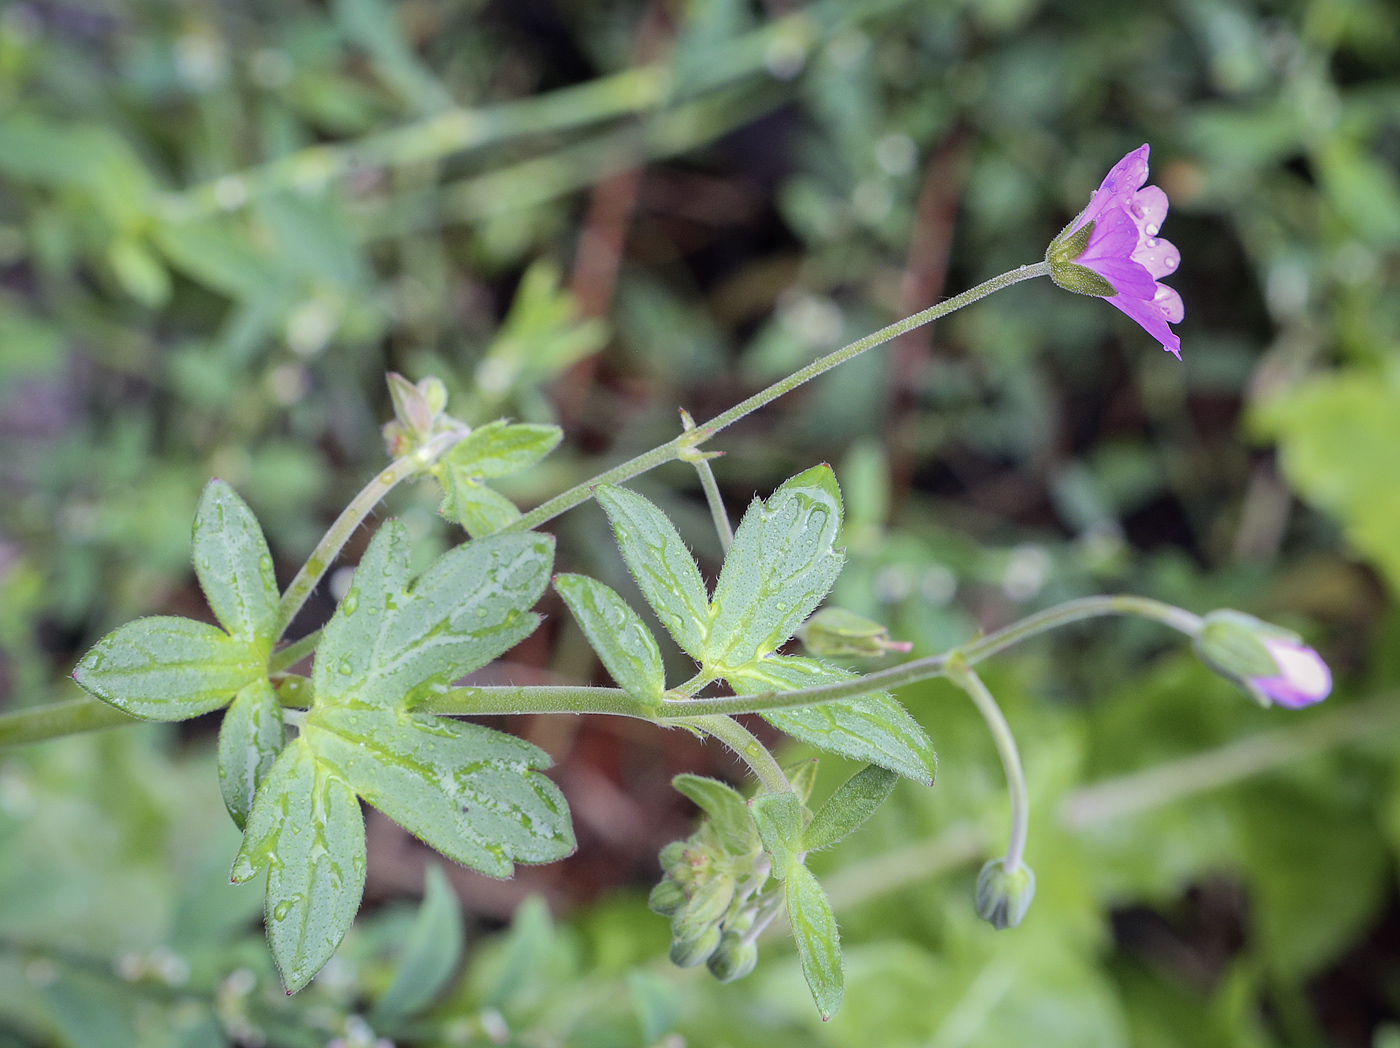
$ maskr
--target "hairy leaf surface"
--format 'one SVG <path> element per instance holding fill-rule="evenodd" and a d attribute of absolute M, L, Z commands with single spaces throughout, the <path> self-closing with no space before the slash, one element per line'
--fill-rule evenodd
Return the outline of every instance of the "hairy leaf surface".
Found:
<path fill-rule="evenodd" d="M 715 589 L 703 662 L 721 673 L 771 653 L 787 641 L 830 590 L 840 572 L 845 557 L 833 548 L 842 522 L 842 502 L 835 476 L 829 465 L 811 468 L 785 482 L 765 503 L 755 499 L 738 528 Z"/>
<path fill-rule="evenodd" d="M 321 759 L 329 763 L 361 797 L 449 858 L 494 877 L 510 877 L 514 861 L 543 864 L 570 854 L 576 847 L 566 802 L 554 783 L 539 772 L 551 763 L 544 751 L 518 738 L 477 725 L 391 709 L 328 706 L 314 710 L 304 725 L 305 737 Z"/>
<path fill-rule="evenodd" d="M 251 510 L 228 484 L 215 478 L 206 485 L 195 516 L 192 539 L 192 556 L 199 583 L 217 619 L 232 636 L 249 641 L 261 640 L 270 650 L 279 597 L 273 563 L 263 532 Z"/>
<path fill-rule="evenodd" d="M 554 584 L 583 630 L 593 648 L 616 683 L 634 697 L 649 701 L 659 701 L 665 688 L 664 666 L 657 643 L 651 632 L 636 613 L 618 594 L 605 584 L 581 575 L 566 574 L 556 577 Z"/>
<path fill-rule="evenodd" d="M 359 802 L 346 782 L 318 757 L 305 738 L 299 738 L 284 749 L 257 794 L 232 874 L 234 882 L 245 882 L 265 868 L 268 872 L 264 922 L 274 958 L 288 992 L 300 990 L 329 959 L 354 920 L 363 891 L 366 861 L 364 824 Z"/>
<path fill-rule="evenodd" d="M 884 692 L 807 707 L 767 711 L 761 715 L 777 728 L 810 745 L 884 767 L 925 784 L 931 783 L 936 772 L 936 754 L 926 733 L 892 696 Z M 854 679 L 858 675 L 808 658 L 793 656 L 769 656 L 731 673 L 727 678 L 737 695 L 755 695 L 772 691 L 785 691 Z"/>
<path fill-rule="evenodd" d="M 803 865 L 797 864 L 790 870 L 785 882 L 785 893 L 789 919 L 798 950 L 804 976 L 823 1020 L 829 1020 L 838 1009 L 844 994 L 844 969 L 838 928 L 829 899 L 814 875 Z"/>
<path fill-rule="evenodd" d="M 547 583 L 553 555 L 553 538 L 533 533 L 500 535 L 468 542 L 444 554 L 410 587 L 408 534 L 401 522 L 389 521 L 377 533 L 356 570 L 351 586 L 324 633 L 312 675 L 316 703 L 408 707 L 435 686 L 442 686 L 487 663 L 533 632 L 541 619 L 530 610 Z"/>
<path fill-rule="evenodd" d="M 608 515 L 624 560 L 643 594 L 682 649 L 697 659 L 702 657 L 709 626 L 710 612 L 707 592 L 694 558 L 665 514 L 645 498 L 627 489 L 610 485 L 599 485 L 594 494 Z"/>
<path fill-rule="evenodd" d="M 220 789 L 229 813 L 239 828 L 244 829 L 258 787 L 272 766 L 285 743 L 285 730 L 281 703 L 265 676 L 240 691 L 223 717 L 218 744 L 218 773 Z"/>

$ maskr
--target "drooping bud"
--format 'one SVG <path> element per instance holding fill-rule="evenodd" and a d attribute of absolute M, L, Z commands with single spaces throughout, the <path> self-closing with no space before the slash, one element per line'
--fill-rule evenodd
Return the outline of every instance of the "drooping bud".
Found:
<path fill-rule="evenodd" d="M 798 637 L 811 654 L 821 657 L 879 657 L 889 652 L 909 652 L 913 643 L 890 641 L 888 627 L 841 608 L 827 607 L 817 612 L 798 630 Z"/>
<path fill-rule="evenodd" d="M 744 977 L 752 972 L 757 963 L 758 951 L 756 944 L 746 941 L 747 935 L 735 932 L 724 932 L 718 946 L 707 962 L 710 972 L 722 983 L 728 983 Z"/>
<path fill-rule="evenodd" d="M 1330 671 L 1316 651 L 1304 644 L 1298 635 L 1238 611 L 1223 609 L 1208 614 L 1194 642 L 1198 656 L 1211 668 L 1241 686 L 1263 705 L 1280 705 L 1290 708 L 1300 708 L 1323 700 L 1330 694 L 1332 683 Z"/>
<path fill-rule="evenodd" d="M 703 927 L 695 937 L 674 937 L 670 950 L 670 960 L 678 966 L 685 968 L 694 967 L 706 961 L 714 952 L 721 942 L 722 932 L 716 924 Z"/>
<path fill-rule="evenodd" d="M 1035 891 L 1035 877 L 1033 871 L 1022 862 L 1015 870 L 1008 872 L 1005 868 L 1005 860 L 1000 858 L 988 861 L 979 873 L 976 890 L 976 908 L 978 915 L 999 930 L 1016 927 L 1021 923 L 1033 899 Z"/>
<path fill-rule="evenodd" d="M 683 889 L 675 879 L 668 875 L 661 880 L 651 891 L 648 900 L 648 904 L 651 910 L 661 916 L 671 916 L 680 910 L 688 901 Z"/>

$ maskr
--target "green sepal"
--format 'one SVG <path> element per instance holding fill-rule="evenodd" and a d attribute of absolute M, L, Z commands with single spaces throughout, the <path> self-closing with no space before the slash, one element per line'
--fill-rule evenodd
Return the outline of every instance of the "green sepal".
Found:
<path fill-rule="evenodd" d="M 791 869 L 785 883 L 785 896 L 790 924 L 798 950 L 803 973 L 822 1019 L 826 1022 L 837 1012 L 844 994 L 844 967 L 837 924 L 829 899 L 814 875 L 805 866 L 798 864 Z"/>
<path fill-rule="evenodd" d="M 563 598 L 614 681 L 632 696 L 645 702 L 659 703 L 665 688 L 664 667 L 659 647 L 651 632 L 632 608 L 614 590 L 602 583 L 581 575 L 563 574 L 554 578 L 554 586 Z"/>
<path fill-rule="evenodd" d="M 1099 297 L 1112 297 L 1118 294 L 1118 289 L 1104 277 L 1088 267 L 1074 263 L 1065 263 L 1058 265 L 1052 265 L 1050 274 L 1054 282 L 1062 288 L 1076 293 Z"/>
<path fill-rule="evenodd" d="M 399 956 L 392 981 L 376 1002 L 369 1017 L 375 1026 L 408 1018 L 426 1009 L 446 987 L 460 964 L 464 945 L 462 910 L 458 897 L 441 865 L 434 863 L 427 866 L 424 898 Z"/>
<path fill-rule="evenodd" d="M 228 484 L 215 478 L 206 485 L 197 509 L 192 530 L 192 559 L 201 588 L 216 618 L 232 636 L 248 641 L 260 641 L 271 649 L 279 599 L 273 561 L 261 527 L 249 507 Z"/>
<path fill-rule="evenodd" d="M 1048 246 L 1045 259 L 1053 267 L 1075 262 L 1086 250 L 1096 224 L 1096 221 L 1090 221 L 1071 233 L 1073 222 L 1066 226 Z"/>
<path fill-rule="evenodd" d="M 316 705 L 346 704 L 409 707 L 462 676 L 488 663 L 534 631 L 541 619 L 529 610 L 546 587 L 553 558 L 553 538 L 536 533 L 499 535 L 464 543 L 440 557 L 410 586 L 408 529 L 393 519 L 380 528 L 362 558 L 347 593 L 321 638 L 312 676 Z"/>
<path fill-rule="evenodd" d="M 778 729 L 812 746 L 865 762 L 876 764 L 927 785 L 935 778 L 937 761 L 932 744 L 924 730 L 890 694 L 881 692 L 852 699 L 843 699 L 814 706 L 764 711 L 761 715 Z M 728 679 L 736 694 L 746 696 L 785 691 L 854 679 L 857 674 L 807 658 L 794 656 L 770 656 L 730 673 Z"/>
<path fill-rule="evenodd" d="M 803 835 L 802 851 L 813 851 L 832 846 L 847 836 L 868 820 L 893 791 L 899 776 L 893 772 L 875 765 L 868 765 L 843 784 L 815 814 Z"/>
<path fill-rule="evenodd" d="M 773 857 L 773 873 L 780 879 L 785 879 L 793 868 L 801 866 L 800 859 L 804 816 L 803 807 L 796 795 L 790 792 L 760 794 L 747 801 L 765 850 Z"/>
<path fill-rule="evenodd" d="M 698 660 L 702 657 L 710 625 L 710 606 L 705 586 L 694 558 L 665 514 L 645 498 L 627 489 L 610 485 L 599 485 L 594 491 L 595 497 L 608 516 L 622 556 L 639 587 L 665 627 L 684 650 Z"/>
<path fill-rule="evenodd" d="M 224 715 L 218 739 L 218 776 L 220 789 L 228 812 L 239 829 L 244 829 L 257 790 L 284 746 L 286 737 L 281 702 L 266 678 L 261 678 L 240 691 Z"/>
<path fill-rule="evenodd" d="M 845 557 L 833 548 L 842 523 L 842 502 L 834 471 L 822 464 L 787 480 L 767 501 L 754 500 L 738 528 L 711 599 L 711 619 L 702 661 L 719 676 L 769 654 L 787 641 L 827 594 L 840 572 Z"/>
<path fill-rule="evenodd" d="M 226 705 L 238 691 L 266 675 L 266 652 L 211 625 L 180 617 L 158 616 L 132 620 L 98 641 L 79 662 L 73 673 L 74 680 L 90 694 L 135 717 L 166 721 L 186 720 Z"/>
<path fill-rule="evenodd" d="M 285 988 L 290 993 L 302 988 L 331 957 L 356 916 L 363 891 L 366 864 L 365 831 L 360 805 L 352 789 L 328 766 L 320 761 L 303 737 L 286 746 L 257 792 L 248 820 L 243 843 L 235 859 L 231 880 L 241 884 L 267 868 L 265 923 L 269 943 Z"/>
<path fill-rule="evenodd" d="M 725 850 L 733 854 L 741 855 L 756 849 L 760 845 L 759 835 L 748 805 L 742 795 L 728 785 L 717 780 L 683 772 L 673 778 L 672 784 L 678 791 L 691 800 L 706 813 Z"/>
<path fill-rule="evenodd" d="M 314 709 L 303 723 L 303 738 L 313 745 L 319 758 L 331 765 L 359 796 L 445 856 L 492 877 L 507 878 L 514 872 L 514 862 L 546 863 L 568 856 L 576 847 L 567 804 L 554 783 L 540 772 L 551 764 L 548 754 L 519 738 L 478 725 L 393 709 L 328 706 Z"/>

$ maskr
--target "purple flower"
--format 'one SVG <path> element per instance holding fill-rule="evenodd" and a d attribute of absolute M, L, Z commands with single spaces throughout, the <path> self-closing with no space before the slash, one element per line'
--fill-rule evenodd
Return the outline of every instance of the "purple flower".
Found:
<path fill-rule="evenodd" d="M 1279 672 L 1268 676 L 1253 676 L 1247 679 L 1248 686 L 1275 704 L 1296 709 L 1320 702 L 1330 694 L 1332 683 L 1329 668 L 1315 650 L 1299 642 L 1277 637 L 1264 637 L 1263 643 L 1276 665 Z"/>
<path fill-rule="evenodd" d="M 1149 146 L 1145 144 L 1124 157 L 1109 172 L 1083 212 L 1052 241 L 1046 256 L 1054 282 L 1069 290 L 1102 297 L 1140 325 L 1168 351 L 1180 358 L 1180 340 L 1168 325 L 1180 322 L 1185 310 L 1177 292 L 1157 281 L 1177 269 L 1181 257 L 1175 246 L 1157 236 L 1169 206 L 1166 194 L 1156 186 L 1143 187 L 1147 178 Z"/>

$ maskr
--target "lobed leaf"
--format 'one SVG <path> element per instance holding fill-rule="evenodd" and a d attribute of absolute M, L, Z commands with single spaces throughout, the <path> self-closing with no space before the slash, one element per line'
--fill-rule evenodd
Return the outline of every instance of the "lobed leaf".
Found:
<path fill-rule="evenodd" d="M 683 650 L 699 660 L 702 656 L 709 630 L 710 608 L 705 586 L 694 558 L 665 514 L 645 498 L 627 489 L 610 485 L 599 485 L 593 493 L 608 516 L 624 560 L 642 592 L 668 630 Z"/>
<path fill-rule="evenodd" d="M 739 527 L 715 588 L 703 662 L 723 675 L 726 670 L 742 666 L 775 651 L 789 639 L 830 590 L 840 572 L 845 557 L 833 548 L 842 522 L 841 495 L 831 467 L 822 464 L 787 480 L 766 502 L 754 500 Z"/>
<path fill-rule="evenodd" d="M 831 846 L 847 836 L 868 820 L 893 791 L 898 780 L 898 774 L 876 765 L 868 765 L 842 784 L 816 813 L 803 835 L 802 846 L 803 851 L 813 851 Z"/>
<path fill-rule="evenodd" d="M 741 794 L 726 784 L 714 779 L 686 773 L 673 777 L 673 787 L 692 801 L 706 813 L 729 851 L 734 854 L 744 854 L 757 848 L 760 843 L 759 835 L 747 803 Z"/>
<path fill-rule="evenodd" d="M 180 617 L 158 616 L 132 620 L 98 641 L 77 664 L 72 676 L 87 692 L 127 713 L 140 718 L 169 721 L 192 718 L 221 707 L 246 686 L 266 676 L 266 652 L 230 636 L 215 626 Z"/>
<path fill-rule="evenodd" d="M 257 794 L 231 877 L 237 884 L 249 880 L 264 868 L 268 871 L 265 905 L 265 926 L 275 962 L 288 993 L 301 989 L 329 959 L 353 922 L 363 893 L 366 862 L 364 822 L 355 792 L 317 754 L 304 736 L 284 748 Z"/>
<path fill-rule="evenodd" d="M 324 631 L 312 675 L 316 703 L 406 708 L 425 696 L 429 689 L 446 684 L 486 664 L 534 631 L 541 618 L 528 610 L 538 599 L 546 585 L 553 558 L 553 538 L 535 533 L 498 535 L 465 543 L 444 554 L 412 586 L 408 585 L 409 565 L 408 534 L 401 522 L 389 521 L 377 533 L 356 570 L 350 589 Z"/>
<path fill-rule="evenodd" d="M 216 479 L 207 483 L 196 511 L 192 537 L 192 557 L 198 581 L 215 616 L 232 636 L 248 641 L 259 641 L 270 649 L 276 638 L 272 636 L 279 599 L 273 563 L 263 532 L 250 508 L 227 483 Z"/>
<path fill-rule="evenodd" d="M 802 708 L 765 711 L 762 716 L 780 730 L 813 746 L 883 767 L 925 784 L 932 782 L 936 772 L 936 755 L 927 734 L 893 697 L 884 692 Z M 748 696 L 773 691 L 787 691 L 853 679 L 858 675 L 805 657 L 791 656 L 769 656 L 731 672 L 727 677 L 736 694 Z"/>
<path fill-rule="evenodd" d="M 641 619 L 619 595 L 605 584 L 581 575 L 563 574 L 555 578 L 554 586 L 563 598 L 614 681 L 631 695 L 642 700 L 659 702 L 665 689 L 664 667 L 656 640 Z"/>
<path fill-rule="evenodd" d="M 514 862 L 539 863 L 554 861 L 573 852 L 575 845 L 567 804 L 555 784 L 539 772 L 551 763 L 544 751 L 518 738 L 480 726 L 395 709 L 329 706 L 313 709 L 304 723 L 304 737 L 322 760 L 332 766 L 361 797 L 447 857 L 496 878 L 510 877 Z"/>
<path fill-rule="evenodd" d="M 274 763 L 285 744 L 285 729 L 280 701 L 265 676 L 239 691 L 223 718 L 218 741 L 218 775 L 220 788 L 227 810 L 240 830 L 245 827 L 258 787 Z"/>
<path fill-rule="evenodd" d="M 814 875 L 803 865 L 797 864 L 790 871 L 785 883 L 785 895 L 789 919 L 799 954 L 802 970 L 823 1021 L 829 1020 L 839 1008 L 844 994 L 844 969 L 838 929 L 829 899 Z"/>

